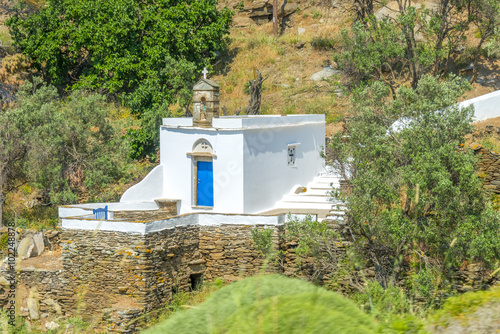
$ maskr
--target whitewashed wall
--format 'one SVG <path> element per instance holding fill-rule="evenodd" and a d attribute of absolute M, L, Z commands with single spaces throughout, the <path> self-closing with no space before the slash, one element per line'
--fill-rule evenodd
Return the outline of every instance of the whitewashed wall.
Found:
<path fill-rule="evenodd" d="M 154 168 L 142 181 L 128 189 L 121 197 L 120 202 L 140 202 L 153 201 L 159 198 L 163 198 L 163 177 L 164 173 L 162 164 Z"/>
<path fill-rule="evenodd" d="M 180 214 L 195 212 L 204 212 L 243 213 L 243 207 L 243 137 L 241 131 L 218 131 L 214 129 L 161 127 L 160 136 L 161 141 L 160 145 L 161 153 L 160 162 L 164 167 L 164 188 L 163 193 L 165 198 L 181 200 Z M 203 138 L 211 144 L 216 156 L 213 160 L 214 180 L 214 205 L 213 209 L 204 210 L 200 209 L 193 209 L 193 159 L 185 153 L 191 152 L 196 141 Z"/>
<path fill-rule="evenodd" d="M 244 213 L 258 213 L 270 209 L 286 194 L 291 192 L 299 186 L 305 186 L 317 176 L 324 168 L 324 160 L 319 154 L 325 143 L 325 130 L 324 115 L 309 115 L 307 116 L 291 116 L 268 120 L 265 128 L 246 130 L 244 134 Z M 296 144 L 296 160 L 295 167 L 288 167 L 288 144 Z M 290 121 L 294 118 L 299 122 L 295 124 L 283 124 L 284 121 Z"/>
<path fill-rule="evenodd" d="M 180 214 L 195 212 L 238 213 L 258 213 L 271 208 L 286 194 L 299 186 L 304 186 L 313 179 L 324 168 L 324 160 L 319 156 L 324 143 L 325 128 L 324 115 L 295 115 L 283 117 L 273 115 L 252 117 L 222 117 L 213 121 L 214 128 L 201 128 L 191 127 L 190 119 L 165 119 L 160 131 L 160 168 L 154 169 L 155 177 L 149 176 L 142 182 L 123 196 L 122 201 L 141 201 L 142 194 L 146 194 L 149 201 L 153 195 L 164 198 L 181 200 Z M 195 144 L 199 139 L 205 139 L 210 143 L 216 156 L 213 160 L 214 198 L 214 207 L 210 209 L 194 208 L 194 174 L 193 158 L 186 153 L 192 152 Z M 288 167 L 287 152 L 288 144 L 297 144 L 295 167 Z M 162 177 L 158 177 L 157 172 L 162 170 Z M 147 188 L 154 189 L 148 192 Z"/>
<path fill-rule="evenodd" d="M 500 116 L 500 90 L 494 92 L 461 102 L 459 105 L 461 107 L 466 107 L 473 104 L 475 109 L 474 117 L 474 121 L 479 121 Z"/>

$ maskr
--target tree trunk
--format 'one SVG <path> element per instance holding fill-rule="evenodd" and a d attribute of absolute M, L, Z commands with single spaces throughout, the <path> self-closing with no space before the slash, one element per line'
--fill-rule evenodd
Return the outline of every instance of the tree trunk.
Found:
<path fill-rule="evenodd" d="M 0 195 L 0 228 L 3 228 L 4 227 L 3 220 L 3 208 L 4 200 L 3 195 Z"/>
<path fill-rule="evenodd" d="M 260 113 L 261 99 L 262 87 L 262 83 L 268 78 L 263 78 L 261 73 L 257 70 L 257 79 L 249 81 L 249 85 L 250 99 L 249 105 L 246 109 L 246 115 L 257 115 Z"/>
<path fill-rule="evenodd" d="M 474 58 L 474 63 L 472 76 L 470 82 L 470 83 L 474 83 L 476 81 L 477 77 L 477 69 L 479 61 L 481 49 L 486 37 L 482 36 L 476 50 Z"/>

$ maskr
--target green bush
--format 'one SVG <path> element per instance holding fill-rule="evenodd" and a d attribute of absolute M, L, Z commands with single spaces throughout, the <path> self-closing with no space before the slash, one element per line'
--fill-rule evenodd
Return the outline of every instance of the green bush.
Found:
<path fill-rule="evenodd" d="M 0 238 L 0 250 L 6 249 L 7 248 L 8 240 L 8 233 L 3 233 Z"/>
<path fill-rule="evenodd" d="M 203 303 L 196 307 L 176 314 L 166 321 L 161 323 L 145 332 L 150 334 L 159 333 L 187 333 L 191 334 L 202 333 L 375 333 L 378 327 L 373 320 L 358 309 L 355 304 L 339 295 L 301 280 L 287 278 L 279 275 L 268 275 L 248 278 L 225 287 L 217 291 Z"/>
<path fill-rule="evenodd" d="M 333 38 L 320 36 L 314 36 L 311 41 L 311 45 L 316 49 L 333 49 L 335 46 L 335 41 Z"/>

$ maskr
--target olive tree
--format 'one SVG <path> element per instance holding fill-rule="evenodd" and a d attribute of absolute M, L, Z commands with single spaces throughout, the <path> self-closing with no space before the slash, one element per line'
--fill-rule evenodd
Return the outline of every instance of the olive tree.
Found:
<path fill-rule="evenodd" d="M 460 108 L 455 105 L 456 100 L 470 85 L 458 77 L 441 83 L 435 77 L 423 76 L 415 89 L 404 87 L 399 88 L 395 97 L 391 95 L 388 87 L 379 81 L 353 95 L 352 108 L 354 117 L 347 122 L 348 139 L 339 134 L 334 138 L 333 148 L 337 153 L 333 164 L 342 172 L 350 185 L 350 191 L 337 192 L 336 196 L 344 200 L 348 210 L 348 226 L 354 238 L 354 248 L 376 267 L 378 280 L 384 285 L 397 281 L 403 269 L 403 263 L 413 256 L 424 258 L 443 271 L 465 259 L 491 264 L 500 258 L 500 220 L 497 212 L 492 209 L 482 188 L 482 180 L 475 174 L 476 158 L 471 151 L 463 147 L 464 137 L 472 131 L 473 107 Z"/>

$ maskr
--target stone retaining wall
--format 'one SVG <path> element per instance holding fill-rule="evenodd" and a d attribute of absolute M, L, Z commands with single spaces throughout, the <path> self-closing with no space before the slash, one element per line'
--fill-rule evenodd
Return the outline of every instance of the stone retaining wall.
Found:
<path fill-rule="evenodd" d="M 285 242 L 284 225 L 254 224 L 190 225 L 180 226 L 146 234 L 125 232 L 67 229 L 56 233 L 62 245 L 62 270 L 55 271 L 39 270 L 25 270 L 19 274 L 19 285 L 24 292 L 24 301 L 31 292 L 39 303 L 41 313 L 55 313 L 67 316 L 86 315 L 101 318 L 101 325 L 111 332 L 133 333 L 140 329 L 141 322 L 129 322 L 171 301 L 173 294 L 182 291 L 192 291 L 203 280 L 209 281 L 219 278 L 231 281 L 265 272 L 284 272 L 289 276 L 307 277 L 307 260 L 301 258 L 301 265 L 297 264 L 292 244 Z M 255 229 L 272 229 L 272 244 L 275 251 L 285 251 L 287 255 L 280 260 L 265 263 L 264 256 L 257 251 L 251 232 Z"/>
<path fill-rule="evenodd" d="M 62 233 L 64 278 L 66 283 L 52 298 L 62 297 L 61 305 L 65 313 L 75 314 L 76 310 L 80 312 L 101 313 L 102 317 L 108 317 L 108 330 L 112 332 L 135 332 L 140 324 L 127 325 L 128 321 L 136 316 L 158 308 L 168 303 L 176 292 L 196 289 L 203 279 L 210 280 L 217 278 L 232 280 L 259 273 L 265 259 L 255 249 L 250 230 L 255 226 L 245 225 L 206 226 L 191 225 L 177 227 L 147 234 L 101 231 L 66 230 Z M 278 247 L 282 226 L 262 226 L 275 229 L 274 244 Z M 277 271 L 277 266 L 269 266 L 268 271 Z"/>
<path fill-rule="evenodd" d="M 258 253 L 250 231 L 254 228 L 262 229 L 269 228 L 274 230 L 272 237 L 273 248 L 278 251 L 281 241 L 283 226 L 273 226 L 259 225 L 255 226 L 241 225 L 223 225 L 219 226 L 200 226 L 200 239 L 199 249 L 206 268 L 203 276 L 208 280 L 212 280 L 216 278 L 220 278 L 232 281 L 241 278 L 258 274 L 264 266 L 264 257 Z M 277 272 L 278 268 L 274 262 L 267 263 L 266 272 Z"/>
<path fill-rule="evenodd" d="M 113 219 L 125 220 L 133 222 L 147 221 L 156 220 L 161 220 L 170 218 L 176 215 L 173 211 L 165 210 L 139 210 L 135 211 L 129 210 L 131 211 L 113 211 Z"/>
<path fill-rule="evenodd" d="M 65 230 L 61 236 L 63 247 L 63 263 L 64 271 L 68 278 L 68 289 L 73 290 L 73 310 L 77 306 L 82 309 L 102 309 L 111 307 L 115 301 L 114 296 L 125 295 L 131 298 L 131 301 L 139 304 L 144 303 L 144 297 L 146 293 L 145 280 L 143 273 L 146 268 L 147 255 L 144 248 L 145 242 L 143 236 L 139 234 L 100 231 Z"/>
<path fill-rule="evenodd" d="M 491 151 L 487 149 L 482 145 L 474 143 L 470 146 L 479 157 L 478 167 L 478 171 L 480 176 L 483 180 L 483 187 L 495 193 L 500 193 L 500 154 L 497 152 Z"/>

